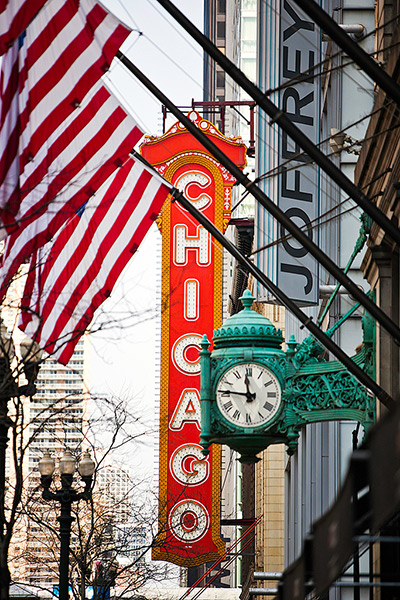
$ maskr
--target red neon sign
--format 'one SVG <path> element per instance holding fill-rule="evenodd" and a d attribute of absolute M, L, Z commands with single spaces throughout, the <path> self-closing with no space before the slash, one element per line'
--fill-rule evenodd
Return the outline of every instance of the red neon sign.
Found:
<path fill-rule="evenodd" d="M 161 217 L 162 243 L 162 302 L 161 345 L 159 519 L 160 532 L 158 544 L 153 550 L 153 559 L 166 560 L 182 566 L 195 566 L 220 557 L 226 548 L 220 536 L 220 447 L 213 448 L 209 456 L 205 459 L 200 448 L 199 344 L 204 333 L 211 339 L 213 330 L 222 324 L 222 294 L 223 260 L 222 249 L 200 225 L 176 202 L 165 206 Z M 147 138 L 141 149 L 143 156 L 153 165 L 223 232 L 226 228 L 230 215 L 231 189 L 235 179 L 177 122 L 168 132 L 159 138 Z M 192 111 L 190 117 L 238 166 L 245 166 L 245 148 L 240 139 L 227 139 L 210 123 Z"/>

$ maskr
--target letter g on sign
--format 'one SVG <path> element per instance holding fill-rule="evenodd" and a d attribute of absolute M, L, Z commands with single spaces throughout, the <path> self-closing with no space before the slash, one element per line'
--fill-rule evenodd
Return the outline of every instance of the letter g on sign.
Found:
<path fill-rule="evenodd" d="M 202 453 L 202 448 L 196 444 L 186 444 L 181 446 L 172 454 L 170 462 L 170 468 L 173 475 L 182 484 L 191 486 L 200 484 L 206 480 L 209 474 L 209 464 Z"/>

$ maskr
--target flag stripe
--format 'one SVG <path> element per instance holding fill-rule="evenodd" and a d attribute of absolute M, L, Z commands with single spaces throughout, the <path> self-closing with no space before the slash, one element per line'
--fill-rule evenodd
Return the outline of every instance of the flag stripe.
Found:
<path fill-rule="evenodd" d="M 122 27 L 126 35 L 121 35 L 121 25 L 114 17 L 92 1 L 80 2 L 78 6 L 64 0 L 53 0 L 51 4 L 39 15 L 27 30 L 26 43 L 29 68 L 26 74 L 31 82 L 26 107 L 20 107 L 21 117 L 23 165 L 35 156 L 47 137 L 49 127 L 58 127 L 76 108 L 93 85 L 104 73 L 120 45 L 130 32 Z M 44 20 L 61 5 L 61 7 L 48 24 Z M 87 6 L 88 14 L 84 13 L 80 5 Z M 50 30 L 53 38 L 50 46 L 48 38 Z M 28 118 L 33 126 L 27 128 Z M 70 13 L 73 6 L 74 12 Z"/>
<path fill-rule="evenodd" d="M 81 218 L 77 215 L 72 218 L 68 227 L 64 228 L 60 234 L 57 245 L 52 251 L 52 264 L 45 265 L 42 271 L 42 285 L 45 286 L 49 274 L 55 266 L 54 272 L 59 271 L 59 277 L 57 281 L 57 285 L 60 289 L 69 281 L 65 278 L 70 276 L 72 265 L 78 264 L 78 257 L 85 255 L 85 248 L 88 253 L 93 251 L 93 247 L 89 242 L 97 235 L 101 240 L 103 232 L 99 232 L 99 227 L 105 223 L 107 228 L 109 227 L 105 217 L 107 216 L 109 220 L 113 223 L 113 211 L 118 213 L 121 209 L 119 204 L 113 200 L 118 192 L 124 193 L 124 185 L 129 174 L 131 187 L 136 186 L 137 181 L 133 182 L 136 171 L 132 173 L 125 168 L 118 176 L 114 178 L 103 197 L 98 199 L 96 204 L 93 208 L 94 203 L 89 204 L 85 209 L 85 217 L 88 221 L 86 230 L 82 236 L 81 227 Z M 78 233 L 75 231 L 79 227 Z M 112 227 L 111 231 L 116 230 Z"/>
<path fill-rule="evenodd" d="M 26 212 L 18 215 L 21 224 L 19 229 L 9 235 L 7 239 L 0 276 L 0 296 L 4 296 L 8 283 L 15 274 L 20 264 L 26 260 L 34 250 L 47 242 L 73 213 L 96 191 L 124 160 L 142 135 L 134 120 L 123 112 L 115 98 L 106 92 L 108 97 L 98 112 L 94 107 L 94 115 L 85 129 L 81 129 L 79 135 L 74 137 L 66 151 L 67 157 L 74 157 L 69 163 L 61 155 L 61 161 L 64 165 L 64 170 L 58 173 L 56 161 L 51 164 L 54 173 L 53 177 L 49 176 L 39 185 L 30 190 L 22 202 Z M 104 91 L 99 83 L 93 97 L 102 96 Z M 68 181 L 73 173 L 74 183 Z M 86 100 L 90 107 L 92 97 Z"/>
<path fill-rule="evenodd" d="M 1 105 L 0 122 L 1 131 L 0 142 L 0 208 L 6 204 L 16 193 L 18 186 L 18 142 L 19 138 L 18 115 L 18 106 L 16 101 L 18 90 L 18 46 L 16 43 L 9 51 L 7 57 L 2 60 L 2 68 L 0 80 Z"/>
<path fill-rule="evenodd" d="M 68 264 L 79 265 L 79 257 L 83 256 L 82 263 L 90 265 L 73 289 L 67 302 L 63 305 L 63 309 L 57 319 L 56 326 L 52 328 L 51 335 L 52 339 L 57 340 L 62 336 L 66 327 L 78 305 L 84 298 L 87 293 L 90 297 L 91 287 L 96 276 L 99 272 L 99 267 L 106 258 L 108 249 L 112 248 L 126 223 L 132 207 L 127 203 L 118 212 L 118 216 L 109 214 L 113 210 L 104 212 L 100 206 L 100 212 L 96 209 L 94 218 L 88 223 L 88 228 L 84 233 L 80 243 L 69 259 Z M 55 289 L 65 289 L 65 286 L 73 282 L 75 273 L 68 273 L 69 269 L 64 274 L 66 278 L 61 277 L 56 281 Z M 143 176 L 135 185 L 134 192 L 141 195 L 144 193 L 149 177 Z M 43 314 L 47 314 L 51 317 L 55 311 L 53 298 L 49 297 L 43 308 Z M 99 239 L 99 244 L 95 248 L 90 243 L 90 238 Z M 50 333 L 42 325 L 42 329 L 45 335 Z M 113 209 L 117 202 L 110 205 Z M 111 220 L 113 227 L 108 227 Z M 54 350 L 54 345 L 48 349 Z M 56 272 L 60 271 L 58 266 Z M 111 219 L 113 215 L 115 220 Z"/>
<path fill-rule="evenodd" d="M 103 108 L 105 103 L 108 99 L 109 95 L 104 87 L 101 87 L 93 96 L 90 102 L 77 113 L 77 118 L 69 123 L 65 123 L 50 136 L 48 141 L 47 148 L 43 147 L 36 157 L 35 161 L 29 162 L 21 178 L 22 193 L 26 190 L 31 190 L 41 182 L 48 171 L 54 173 L 54 177 L 67 177 L 71 167 L 67 166 L 60 172 L 56 163 L 64 164 L 62 153 L 66 150 L 66 160 L 75 158 L 72 153 L 69 157 L 68 153 L 71 142 L 78 136 L 84 139 L 85 133 L 85 127 L 90 123 L 91 119 L 99 117 L 99 111 Z M 28 208 L 24 202 L 25 209 L 24 210 L 25 216 L 28 216 Z M 124 118 L 125 114 L 120 110 L 121 115 L 120 118 Z"/>
<path fill-rule="evenodd" d="M 5 54 L 13 43 L 25 29 L 29 23 L 35 16 L 47 0 L 2 0 L 0 4 L 0 55 Z"/>
<path fill-rule="evenodd" d="M 132 255 L 131 249 L 139 245 L 170 191 L 170 186 L 165 184 L 159 176 L 154 176 L 146 167 L 130 158 L 106 183 L 95 197 L 89 200 L 82 217 L 74 216 L 59 233 L 53 244 L 48 244 L 42 253 L 48 256 L 47 262 L 37 268 L 37 273 L 32 267 L 26 283 L 23 305 L 25 309 L 22 315 L 20 327 L 49 352 L 65 364 L 69 359 L 78 340 L 91 321 L 95 310 L 109 295 L 118 277 Z"/>
<path fill-rule="evenodd" d="M 163 203 L 170 190 L 164 189 L 155 196 L 152 207 L 147 212 L 142 221 L 142 226 L 148 218 L 146 227 L 140 227 L 135 233 L 135 235 L 131 235 L 125 243 L 125 248 L 121 248 L 123 238 L 116 241 L 112 254 L 108 254 L 97 276 L 97 280 L 90 287 L 82 300 L 86 305 L 85 311 L 79 309 L 78 314 L 83 314 L 78 323 L 74 325 L 74 331 L 73 335 L 81 334 L 86 330 L 92 319 L 94 312 L 104 301 L 110 295 L 115 284 L 120 274 L 127 264 L 132 256 L 132 254 L 129 249 L 135 242 L 138 246 L 154 220 L 154 216 L 159 212 Z M 74 350 L 64 348 L 59 359 L 64 364 L 68 361 Z M 62 339 L 70 335 L 71 326 L 69 322 L 60 335 Z"/>
<path fill-rule="evenodd" d="M 44 166 L 43 151 L 49 147 L 48 140 L 53 131 L 60 129 L 65 121 L 75 118 L 78 124 L 79 106 L 109 65 L 122 42 L 126 39 L 131 31 L 110 14 L 95 0 L 50 0 L 26 29 L 25 33 L 4 56 L 2 62 L 1 110 L 2 136 L 0 143 L 0 220 L 12 231 L 17 219 L 23 218 L 24 206 L 19 210 L 20 203 L 26 201 L 26 195 L 20 196 L 18 176 L 31 176 L 35 166 Z M 19 83 L 15 71 L 18 47 Z M 37 182 L 42 172 L 36 175 Z"/>
<path fill-rule="evenodd" d="M 95 157 L 99 167 L 103 164 L 103 158 L 106 154 L 106 145 L 109 139 L 117 147 L 116 130 L 120 136 L 128 125 L 134 126 L 128 135 L 129 143 L 125 142 L 121 151 L 127 155 L 143 134 L 135 125 L 133 121 L 129 124 L 126 114 L 103 87 L 94 97 L 85 111 L 78 115 L 78 119 L 68 128 L 56 135 L 55 143 L 43 152 L 44 156 L 42 164 L 37 167 L 33 165 L 33 173 L 26 181 L 22 178 L 21 192 L 24 199 L 24 217 L 28 222 L 32 213 L 38 209 L 38 202 L 43 203 L 45 193 L 51 198 L 56 196 L 60 191 L 73 178 L 79 183 L 78 175 L 84 170 L 94 169 L 96 165 L 93 160 L 89 161 L 87 157 Z M 46 182 L 42 184 L 46 168 L 53 174 L 48 176 Z M 38 189 L 34 195 L 31 190 L 38 186 Z M 22 220 L 22 215 L 17 216 Z M 85 123 L 89 126 L 84 127 Z"/>

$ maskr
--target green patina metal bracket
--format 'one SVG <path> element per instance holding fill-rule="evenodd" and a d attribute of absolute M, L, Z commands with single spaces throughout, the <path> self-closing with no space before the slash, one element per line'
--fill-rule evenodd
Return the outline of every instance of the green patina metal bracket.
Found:
<path fill-rule="evenodd" d="M 247 289 L 242 298 L 244 309 L 227 320 L 220 329 L 214 331 L 213 352 L 209 352 L 209 341 L 204 336 L 200 355 L 201 369 L 201 409 L 202 413 L 201 442 L 206 455 L 212 443 L 226 444 L 241 454 L 241 462 L 252 463 L 259 460 L 256 455 L 271 444 L 286 443 L 289 455 L 295 452 L 301 428 L 310 423 L 340 420 L 353 420 L 359 422 L 367 431 L 375 419 L 375 399 L 338 361 L 328 361 L 323 358 L 324 349 L 312 336 L 299 343 L 292 336 L 288 342 L 286 353 L 282 349 L 283 335 L 268 319 L 251 309 L 254 298 Z M 220 411 L 216 401 L 217 385 L 224 373 L 239 363 L 253 363 L 263 365 L 273 372 L 280 383 L 282 397 L 281 408 L 274 418 L 264 426 L 251 428 L 238 426 L 228 421 Z M 352 359 L 374 377 L 374 356 L 375 322 L 366 314 L 363 318 L 363 342 Z"/>

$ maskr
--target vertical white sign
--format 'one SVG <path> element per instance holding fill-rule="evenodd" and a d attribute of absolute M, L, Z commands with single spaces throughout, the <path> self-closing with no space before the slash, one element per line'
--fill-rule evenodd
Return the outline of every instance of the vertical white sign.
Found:
<path fill-rule="evenodd" d="M 320 78 L 314 76 L 313 68 L 319 61 L 320 36 L 316 26 L 299 8 L 292 0 L 281 0 L 280 19 L 280 60 L 279 81 L 281 89 L 280 96 L 280 107 L 314 144 L 319 142 Z M 281 130 L 279 147 L 278 205 L 314 242 L 318 241 L 316 223 L 319 205 L 319 170 L 293 141 Z M 279 243 L 277 257 L 277 282 L 281 290 L 294 300 L 303 305 L 310 305 L 318 303 L 318 263 L 303 246 L 291 237 L 283 227 L 278 227 L 278 238 L 285 238 Z"/>

